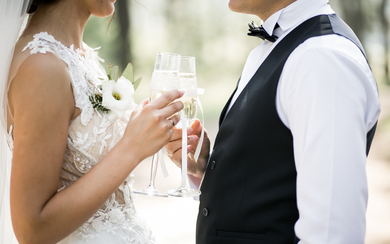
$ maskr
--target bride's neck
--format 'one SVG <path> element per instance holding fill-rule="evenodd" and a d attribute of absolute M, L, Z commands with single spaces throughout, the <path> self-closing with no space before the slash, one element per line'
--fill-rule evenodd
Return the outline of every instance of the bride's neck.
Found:
<path fill-rule="evenodd" d="M 82 49 L 82 38 L 84 29 L 90 15 L 90 13 L 79 5 L 77 5 L 77 1 L 63 1 L 55 5 L 39 6 L 39 7 L 32 17 L 23 35 L 29 35 L 45 31 L 46 32 L 55 37 L 55 39 L 59 41 L 66 46 L 74 45 L 75 49 L 79 48 Z"/>

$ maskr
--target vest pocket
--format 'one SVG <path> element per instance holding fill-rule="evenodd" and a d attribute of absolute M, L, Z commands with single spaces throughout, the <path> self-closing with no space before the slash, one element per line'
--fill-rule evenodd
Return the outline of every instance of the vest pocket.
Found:
<path fill-rule="evenodd" d="M 222 230 L 218 230 L 216 231 L 216 235 L 217 237 L 232 238 L 242 239 L 253 240 L 264 240 L 266 235 L 267 234 L 257 233 L 242 232 L 226 231 Z"/>

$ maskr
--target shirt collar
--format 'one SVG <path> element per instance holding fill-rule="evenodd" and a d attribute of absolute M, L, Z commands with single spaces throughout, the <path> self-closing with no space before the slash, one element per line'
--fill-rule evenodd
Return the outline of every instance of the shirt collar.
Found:
<path fill-rule="evenodd" d="M 296 0 L 296 1 L 284 8 L 280 10 L 272 15 L 263 23 L 263 27 L 269 35 L 273 35 L 275 25 L 278 23 L 280 28 L 284 31 L 286 31 L 302 22 L 307 19 L 314 14 L 316 10 L 328 4 L 329 0 Z"/>

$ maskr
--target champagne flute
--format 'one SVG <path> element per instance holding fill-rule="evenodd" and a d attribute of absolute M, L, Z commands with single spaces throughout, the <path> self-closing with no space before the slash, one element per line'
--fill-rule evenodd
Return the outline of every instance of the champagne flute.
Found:
<path fill-rule="evenodd" d="M 168 190 L 168 195 L 178 197 L 190 197 L 197 196 L 201 194 L 200 190 L 195 189 L 188 187 L 187 180 L 187 132 L 186 128 L 191 126 L 195 120 L 197 109 L 197 82 L 195 66 L 195 57 L 185 56 L 181 56 L 180 73 L 180 89 L 186 92 L 180 100 L 184 103 L 184 107 L 181 113 L 182 141 L 182 152 L 181 175 L 181 184 L 178 189 Z"/>
<path fill-rule="evenodd" d="M 175 89 L 179 89 L 179 82 L 180 60 L 181 56 L 179 54 L 167 52 L 158 52 L 156 58 L 155 65 L 151 80 L 150 91 L 150 102 L 167 92 Z M 155 187 L 155 180 L 157 171 L 158 159 L 158 153 L 153 155 L 150 179 L 150 182 L 148 187 L 142 190 L 137 190 L 133 193 L 152 196 L 167 197 L 169 196 L 158 191 Z"/>

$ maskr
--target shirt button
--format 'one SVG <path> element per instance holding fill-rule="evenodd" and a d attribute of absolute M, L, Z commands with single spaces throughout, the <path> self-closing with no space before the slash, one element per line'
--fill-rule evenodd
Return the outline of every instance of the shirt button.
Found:
<path fill-rule="evenodd" d="M 216 165 L 216 161 L 212 161 L 211 164 L 211 169 L 213 170 L 214 169 Z"/>
<path fill-rule="evenodd" d="M 203 210 L 203 214 L 205 217 L 208 216 L 209 212 L 207 208 L 204 208 Z"/>

